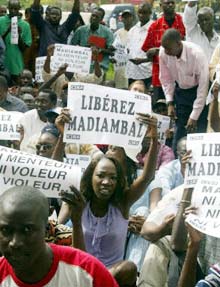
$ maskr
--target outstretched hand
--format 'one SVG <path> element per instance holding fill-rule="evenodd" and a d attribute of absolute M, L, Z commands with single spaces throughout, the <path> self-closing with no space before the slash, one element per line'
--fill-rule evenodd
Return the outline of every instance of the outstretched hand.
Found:
<path fill-rule="evenodd" d="M 61 194 L 61 199 L 68 204 L 70 212 L 71 220 L 75 223 L 81 221 L 81 216 L 86 204 L 86 201 L 84 197 L 74 186 L 70 186 L 70 190 L 68 191 L 61 191 L 60 196 Z"/>
<path fill-rule="evenodd" d="M 61 113 L 57 118 L 56 117 L 55 124 L 57 128 L 61 134 L 62 136 L 64 133 L 64 125 L 65 123 L 69 123 L 71 121 L 71 117 L 70 114 L 69 109 L 65 108 L 63 109 L 62 109 Z"/>
<path fill-rule="evenodd" d="M 148 115 L 150 114 L 137 113 L 137 119 L 143 124 L 148 125 L 148 127 L 146 135 L 151 138 L 156 138 L 156 140 L 158 135 L 157 126 L 157 118 L 154 116 Z"/>

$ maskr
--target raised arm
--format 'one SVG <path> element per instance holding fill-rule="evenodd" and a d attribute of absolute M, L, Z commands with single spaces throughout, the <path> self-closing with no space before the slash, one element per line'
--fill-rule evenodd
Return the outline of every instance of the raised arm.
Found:
<path fill-rule="evenodd" d="M 31 19 L 33 23 L 34 24 L 35 24 L 38 30 L 42 30 L 41 29 L 44 25 L 44 20 L 41 14 L 40 9 L 40 0 L 34 0 L 32 5 L 31 8 Z"/>
<path fill-rule="evenodd" d="M 193 190 L 194 189 L 190 188 L 188 189 L 184 189 L 183 195 L 181 200 L 180 203 L 176 217 L 173 225 L 171 241 L 171 245 L 173 250 L 177 252 L 181 252 L 186 250 L 187 240 L 187 232 L 183 215 L 185 211 L 185 208 L 189 206 L 191 202 L 191 199 Z"/>
<path fill-rule="evenodd" d="M 74 3 L 72 9 L 72 13 L 75 12 L 76 13 L 80 13 L 80 1 L 78 0 L 74 0 Z"/>
<path fill-rule="evenodd" d="M 145 161 L 143 171 L 141 175 L 133 182 L 128 191 L 126 196 L 127 204 L 131 206 L 132 204 L 140 198 L 145 191 L 148 185 L 154 177 L 155 173 L 157 156 L 157 139 L 158 141 L 157 132 L 157 119 L 154 117 L 149 115 L 143 114 L 136 114 L 138 115 L 138 119 L 141 123 L 146 124 L 148 125 L 148 129 L 147 133 L 151 140 L 150 146 L 147 159 Z"/>
<path fill-rule="evenodd" d="M 197 257 L 199 249 L 199 245 L 202 238 L 202 234 L 189 225 L 187 225 L 187 227 L 189 234 L 189 240 L 188 247 L 183 267 L 181 273 L 179 281 L 177 287 L 194 287 L 196 283 L 196 277 L 197 261 Z"/>
<path fill-rule="evenodd" d="M 40 0 L 34 0 L 32 6 L 34 9 L 39 9 L 40 7 Z"/>
<path fill-rule="evenodd" d="M 167 235 L 170 235 L 172 230 L 172 226 L 174 221 L 175 215 L 173 214 L 172 214 L 165 216 L 165 217 L 162 223 L 158 225 L 153 222 L 147 221 L 147 219 L 143 225 L 141 232 L 141 236 L 147 240 L 154 242 L 158 241 L 159 239 Z"/>
<path fill-rule="evenodd" d="M 50 88 L 53 83 L 62 75 L 65 74 L 66 70 L 68 66 L 68 64 L 65 64 L 61 65 L 56 73 L 46 82 L 45 82 L 40 86 L 39 91 L 43 90 L 44 89 Z"/>
<path fill-rule="evenodd" d="M 183 15 L 183 22 L 186 29 L 186 33 L 188 34 L 188 33 L 197 27 L 197 2 L 195 1 L 191 1 L 193 2 L 188 2 L 185 7 Z"/>
<path fill-rule="evenodd" d="M 60 133 L 60 135 L 56 145 L 54 151 L 52 155 L 52 159 L 58 160 L 59 161 L 63 161 L 64 154 L 65 144 L 63 141 L 64 128 L 64 124 L 69 122 L 70 120 L 70 115 L 68 109 L 63 109 L 60 115 L 56 118 L 55 123 L 55 124 L 58 129 Z"/>
<path fill-rule="evenodd" d="M 216 132 L 220 132 L 220 121 L 219 108 L 218 95 L 220 87 L 218 83 L 216 82 L 213 87 L 212 92 L 214 96 L 214 100 L 210 103 L 209 115 L 210 125 L 212 129 Z"/>
<path fill-rule="evenodd" d="M 71 186 L 69 191 L 62 191 L 61 194 L 61 199 L 69 205 L 70 213 L 70 217 L 73 223 L 72 243 L 74 247 L 80 249 L 84 251 L 86 250 L 85 248 L 84 237 L 82 227 L 81 219 L 83 211 L 85 207 L 85 200 L 82 195 L 75 187 Z"/>

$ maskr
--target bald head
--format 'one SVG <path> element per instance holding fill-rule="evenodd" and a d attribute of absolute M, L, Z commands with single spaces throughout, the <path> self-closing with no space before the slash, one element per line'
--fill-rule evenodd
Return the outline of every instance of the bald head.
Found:
<path fill-rule="evenodd" d="M 39 215 L 39 220 L 41 220 L 45 223 L 47 223 L 49 213 L 49 209 L 48 202 L 47 198 L 38 190 L 29 186 L 23 186 L 21 187 L 14 187 L 10 188 L 3 193 L 0 197 L 0 217 L 1 215 L 1 211 L 5 210 L 7 211 L 11 209 L 15 210 L 17 209 L 18 210 L 25 207 L 27 211 L 27 212 L 35 210 Z"/>
<path fill-rule="evenodd" d="M 174 29 L 170 29 L 166 30 L 162 38 L 161 45 L 162 45 L 164 49 L 166 54 L 170 56 L 175 56 L 179 58 L 181 55 L 183 47 L 181 39 L 181 36 L 178 30 Z"/>
<path fill-rule="evenodd" d="M 176 42 L 181 41 L 181 36 L 179 31 L 175 29 L 171 28 L 171 29 L 166 30 L 162 37 L 162 46 L 164 42 Z"/>

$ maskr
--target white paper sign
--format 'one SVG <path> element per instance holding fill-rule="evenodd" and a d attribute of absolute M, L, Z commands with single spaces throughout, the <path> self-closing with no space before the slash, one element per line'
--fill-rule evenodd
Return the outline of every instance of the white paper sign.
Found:
<path fill-rule="evenodd" d="M 91 156 L 87 155 L 73 154 L 66 154 L 66 157 L 64 161 L 65 162 L 72 165 L 76 165 L 76 166 L 80 167 L 82 175 L 83 173 L 91 161 Z"/>
<path fill-rule="evenodd" d="M 37 57 L 35 61 L 35 78 L 36 82 L 41 83 L 45 82 L 44 81 L 42 74 L 43 69 L 46 58 L 46 56 L 41 56 L 43 57 Z"/>
<path fill-rule="evenodd" d="M 198 208 L 198 214 L 191 214 L 188 216 L 186 221 L 196 229 L 208 235 L 220 238 L 220 207 L 219 209 L 220 203 L 220 185 L 219 178 L 214 177 L 210 179 L 208 178 L 202 179 L 204 178 L 199 178 L 193 192 L 192 199 L 191 201 L 192 205 Z"/>
<path fill-rule="evenodd" d="M 210 177 L 220 177 L 220 133 L 205 133 L 203 134 L 189 134 L 187 137 L 187 150 L 192 150 L 192 158 L 189 164 L 186 165 L 185 178 L 184 182 L 186 187 L 194 187 L 199 177 L 203 177 L 207 178 Z"/>
<path fill-rule="evenodd" d="M 18 131 L 18 129 L 20 126 L 19 122 L 23 116 L 23 113 L 17 112 L 13 112 L 1 111 L 0 114 L 0 140 L 20 140 L 20 134 Z"/>
<path fill-rule="evenodd" d="M 111 144 L 119 146 L 132 148 L 136 149 L 141 147 L 141 143 L 146 131 L 146 126 L 141 124 L 136 118 L 136 112 L 147 113 L 151 114 L 151 97 L 145 94 L 106 87 L 92 84 L 78 83 L 69 83 L 68 90 L 68 95 L 67 106 L 71 111 L 72 121 L 65 125 L 64 136 L 64 141 L 69 143 L 96 144 Z"/>
<path fill-rule="evenodd" d="M 60 67 L 60 65 L 64 64 L 68 64 L 67 71 L 70 72 L 74 72 L 84 74 L 89 74 L 91 62 L 92 53 L 90 48 L 78 46 L 67 45 L 59 44 L 55 44 L 54 57 L 52 61 L 52 65 L 55 66 Z"/>
<path fill-rule="evenodd" d="M 157 129 L 158 127 L 158 140 L 161 144 L 165 144 L 166 138 L 166 131 L 169 129 L 170 125 L 170 117 L 154 113 L 154 114 L 157 118 L 158 122 Z"/>
<path fill-rule="evenodd" d="M 40 190 L 48 197 L 59 197 L 58 193 L 62 190 L 69 190 L 69 186 L 72 185 L 79 189 L 81 175 L 81 171 L 78 167 L 39 156 L 0 146 L 0 193 L 2 193 L 9 188 L 13 186 L 31 186 Z"/>
<path fill-rule="evenodd" d="M 15 16 L 11 18 L 11 44 L 16 44 L 17 46 L 18 42 L 19 35 L 18 32 L 18 20 L 17 16 Z"/>
<path fill-rule="evenodd" d="M 116 49 L 114 53 L 114 58 L 116 61 L 116 63 L 114 65 L 114 69 L 117 70 L 122 69 L 120 68 L 125 68 L 126 65 L 128 60 L 128 54 L 126 53 L 126 49 L 125 45 L 122 44 L 119 36 L 117 35 L 114 41 L 113 45 Z"/>
<path fill-rule="evenodd" d="M 47 56 L 43 56 L 41 57 L 37 57 L 35 61 L 35 81 L 39 83 L 43 83 L 44 82 L 43 75 L 43 68 L 45 63 L 46 57 Z M 50 66 L 51 74 L 52 74 L 56 73 L 59 67 L 60 66 L 56 67 L 52 66 L 53 56 L 51 58 L 51 62 Z"/>

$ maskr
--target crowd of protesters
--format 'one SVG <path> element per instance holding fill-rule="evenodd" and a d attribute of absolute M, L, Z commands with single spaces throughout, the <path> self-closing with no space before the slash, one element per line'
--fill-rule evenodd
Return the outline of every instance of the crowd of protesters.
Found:
<path fill-rule="evenodd" d="M 185 169 L 191 158 L 191 153 L 186 148 L 187 134 L 196 133 L 220 132 L 220 121 L 218 97 L 220 86 L 219 73 L 220 65 L 220 37 L 214 29 L 214 13 L 211 7 L 198 7 L 197 1 L 187 2 L 182 16 L 175 11 L 175 0 L 160 0 L 161 15 L 155 21 L 152 17 L 153 0 L 140 4 L 137 9 L 138 21 L 134 26 L 133 10 L 125 9 L 119 14 L 124 27 L 113 33 L 103 20 L 105 11 L 98 6 L 92 9 L 89 24 L 85 24 L 80 14 L 80 0 L 75 0 L 67 20 L 61 24 L 62 10 L 55 6 L 47 6 L 45 12 L 39 0 L 35 0 L 22 16 L 19 0 L 9 0 L 8 5 L 0 7 L 0 113 L 5 111 L 23 113 L 19 126 L 20 140 L 0 140 L 0 145 L 57 161 L 63 161 L 67 154 L 90 155 L 91 161 L 81 177 L 79 190 L 73 185 L 60 193 L 60 198 L 46 198 L 42 192 L 30 186 L 14 186 L 0 194 L 0 287 L 42 286 L 107 287 L 191 287 L 220 286 L 220 239 L 203 234 L 184 222 L 186 216 L 197 211 L 190 203 L 193 190 L 184 188 Z M 135 155 L 124 147 L 98 143 L 64 143 L 65 124 L 71 122 L 71 114 L 67 102 L 69 82 L 79 82 L 105 86 L 150 95 L 152 114 L 139 113 L 134 116 L 147 130 L 142 142 L 141 150 Z M 65 44 L 91 48 L 92 57 L 89 74 L 67 72 L 68 62 L 58 67 L 55 73 L 51 67 L 56 44 Z M 165 145 L 158 138 L 157 114 L 170 117 L 170 126 L 166 133 Z M 41 82 L 35 81 L 36 58 L 45 56 Z M 125 62 L 117 66 L 117 46 L 123 47 Z M 110 66 L 115 66 L 114 77 L 108 82 L 107 76 Z M 171 209 L 172 205 L 178 205 L 177 214 Z"/>

